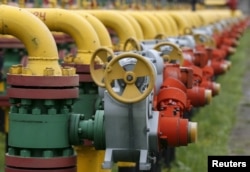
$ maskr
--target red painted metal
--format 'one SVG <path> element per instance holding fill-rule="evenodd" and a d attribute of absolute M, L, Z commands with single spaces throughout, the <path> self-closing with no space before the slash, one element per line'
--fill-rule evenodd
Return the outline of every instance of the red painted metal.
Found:
<path fill-rule="evenodd" d="M 5 167 L 5 172 L 75 172 L 77 171 L 76 167 L 72 167 L 65 169 L 46 169 L 42 170 L 38 169 L 40 170 L 36 169 L 20 169 L 8 167 Z"/>
<path fill-rule="evenodd" d="M 195 85 L 192 89 L 188 89 L 187 92 L 187 96 L 191 103 L 194 107 L 201 107 L 206 105 L 210 103 L 211 102 L 211 98 L 212 94 L 211 91 L 212 90 L 208 90 L 202 87 L 196 86 Z M 210 93 L 208 92 L 210 91 Z"/>
<path fill-rule="evenodd" d="M 18 39 L 14 37 L 2 37 L 0 40 L 0 47 L 3 48 L 25 48 L 24 44 Z"/>
<path fill-rule="evenodd" d="M 7 84 L 15 86 L 30 87 L 58 87 L 67 87 L 78 86 L 79 84 L 79 77 L 78 75 L 72 76 L 28 76 L 16 75 L 12 75 L 8 74 L 7 77 Z"/>
<path fill-rule="evenodd" d="M 179 146 L 183 146 L 187 145 L 189 140 L 188 137 L 188 121 L 187 119 L 183 119 L 176 117 L 163 117 L 165 118 L 161 118 L 159 122 L 159 138 L 161 143 L 164 139 L 168 146 L 172 147 Z M 164 116 L 166 116 L 165 113 Z"/>
<path fill-rule="evenodd" d="M 65 99 L 78 98 L 78 88 L 74 88 L 58 89 L 47 89 L 43 88 L 41 89 L 23 88 L 8 88 L 7 90 L 7 94 L 9 98 L 15 98 L 34 99 Z"/>
<path fill-rule="evenodd" d="M 67 168 L 74 167 L 76 164 L 76 156 L 64 157 L 45 158 L 43 157 L 25 157 L 13 156 L 6 154 L 5 157 L 5 162 L 6 166 L 11 167 L 25 168 L 30 169 L 34 168 L 39 169 L 43 169 L 56 168 L 58 169 L 63 168 Z"/>
<path fill-rule="evenodd" d="M 3 107 L 9 107 L 10 105 L 8 96 L 0 96 L 0 106 Z"/>

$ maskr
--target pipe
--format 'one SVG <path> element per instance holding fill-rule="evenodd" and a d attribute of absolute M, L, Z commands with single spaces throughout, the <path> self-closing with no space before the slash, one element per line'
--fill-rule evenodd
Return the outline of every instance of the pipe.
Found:
<path fill-rule="evenodd" d="M 127 12 L 134 17 L 137 21 L 141 27 L 144 35 L 144 39 L 156 39 L 154 38 L 158 35 L 157 34 L 156 30 L 152 22 L 146 17 L 140 14 L 140 12 L 130 11 Z"/>
<path fill-rule="evenodd" d="M 168 23 L 171 28 L 172 33 L 171 34 L 170 36 L 179 36 L 178 29 L 178 27 L 176 23 L 172 17 L 170 16 L 168 12 L 157 12 L 163 15 L 166 21 L 166 23 Z"/>
<path fill-rule="evenodd" d="M 144 40 L 143 35 L 142 29 L 141 28 L 138 22 L 130 15 L 126 12 L 122 11 L 118 11 L 121 12 L 119 13 L 125 16 L 131 24 L 132 25 L 134 30 L 136 33 L 136 38 L 140 41 Z"/>
<path fill-rule="evenodd" d="M 121 50 L 123 49 L 124 44 L 126 41 L 128 39 L 132 37 L 136 38 L 136 34 L 132 26 L 126 18 L 117 12 L 113 11 L 101 10 L 88 10 L 89 14 L 90 13 L 99 19 L 106 27 L 106 28 L 110 28 L 116 32 L 119 38 L 119 45 L 118 49 Z"/>
<path fill-rule="evenodd" d="M 14 36 L 18 38 L 22 42 L 23 42 L 28 53 L 28 61 L 27 68 L 31 70 L 33 76 L 34 75 L 43 76 L 44 70 L 47 68 L 52 68 L 54 71 L 54 75 L 60 76 L 62 75 L 60 67 L 58 61 L 59 57 L 58 56 L 57 47 L 54 38 L 48 28 L 39 20 L 34 16 L 24 9 L 13 7 L 6 5 L 0 5 L 0 17 L 1 23 L 0 28 L 1 34 L 9 34 Z M 18 15 L 18 20 L 16 19 Z"/>
<path fill-rule="evenodd" d="M 156 16 L 154 16 L 152 11 L 144 11 L 140 13 L 144 14 L 143 15 L 147 16 L 147 17 L 153 24 L 155 28 L 157 36 L 156 34 L 155 38 L 159 38 L 161 39 L 165 37 L 166 35 L 163 25 Z"/>
<path fill-rule="evenodd" d="M 185 35 L 185 31 L 187 28 L 191 28 L 188 22 L 189 21 L 186 21 L 184 17 L 179 13 L 181 12 L 176 11 L 172 11 L 170 12 L 169 13 L 169 14 L 175 21 L 178 27 L 179 35 Z"/>
<path fill-rule="evenodd" d="M 67 10 L 62 9 L 50 8 L 30 8 L 26 10 L 28 10 L 43 21 L 51 31 L 55 31 L 62 32 L 69 34 L 74 40 L 76 44 L 77 48 L 77 54 L 75 59 L 74 57 L 74 63 L 79 64 L 89 64 L 93 53 L 96 49 L 100 47 L 100 42 L 96 32 L 89 22 L 83 19 L 82 17 Z"/>
<path fill-rule="evenodd" d="M 72 12 L 74 12 L 78 14 L 89 22 L 93 27 L 98 36 L 100 43 L 101 46 L 104 46 L 112 49 L 113 47 L 111 39 L 109 34 L 106 28 L 102 22 L 99 19 L 85 11 L 81 10 L 72 10 Z"/>
<path fill-rule="evenodd" d="M 172 32 L 172 27 L 171 27 L 169 22 L 166 21 L 165 17 L 158 12 L 156 10 L 155 12 L 154 10 L 153 15 L 157 17 L 160 22 L 163 26 L 165 34 L 167 37 L 170 36 L 172 36 L 173 30 Z"/>

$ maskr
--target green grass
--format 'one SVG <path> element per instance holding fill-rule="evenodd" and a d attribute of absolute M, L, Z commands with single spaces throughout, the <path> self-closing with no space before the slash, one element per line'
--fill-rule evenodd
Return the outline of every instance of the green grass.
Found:
<path fill-rule="evenodd" d="M 3 172 L 4 170 L 4 157 L 5 151 L 4 153 L 5 149 L 5 135 L 1 133 L 0 134 L 0 171 Z"/>
<path fill-rule="evenodd" d="M 229 153 L 228 143 L 231 131 L 235 123 L 237 113 L 237 109 L 243 96 L 242 87 L 243 75 L 247 69 L 246 62 L 250 52 L 249 48 L 250 42 L 250 30 L 248 30 L 240 40 L 240 44 L 237 48 L 237 52 L 229 58 L 232 63 L 232 68 L 226 73 L 217 78 L 216 82 L 221 84 L 221 91 L 219 95 L 213 98 L 211 104 L 201 108 L 199 110 L 191 120 L 198 122 L 198 139 L 197 143 L 191 144 L 185 147 L 181 147 L 177 148 L 176 153 L 176 160 L 173 164 L 173 169 L 172 167 L 171 172 L 207 172 L 207 159 L 208 155 L 228 155 Z"/>

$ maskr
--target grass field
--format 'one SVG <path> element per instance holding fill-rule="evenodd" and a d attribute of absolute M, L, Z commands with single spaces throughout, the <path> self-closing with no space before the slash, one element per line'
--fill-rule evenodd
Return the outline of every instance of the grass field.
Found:
<path fill-rule="evenodd" d="M 221 93 L 217 96 L 212 99 L 212 103 L 209 105 L 199 109 L 199 110 L 191 120 L 198 122 L 198 139 L 197 143 L 188 145 L 187 147 L 183 147 L 177 148 L 176 155 L 176 160 L 173 164 L 173 169 L 172 167 L 171 172 L 207 172 L 207 159 L 208 155 L 228 155 L 229 153 L 228 143 L 231 130 L 235 123 L 237 108 L 244 93 L 242 91 L 242 81 L 244 73 L 247 69 L 246 62 L 250 55 L 246 53 L 246 50 L 249 49 L 250 41 L 250 31 L 248 30 L 240 40 L 240 46 L 237 47 L 237 51 L 234 55 L 229 58 L 232 63 L 232 68 L 225 74 L 217 78 L 216 82 L 221 83 Z"/>

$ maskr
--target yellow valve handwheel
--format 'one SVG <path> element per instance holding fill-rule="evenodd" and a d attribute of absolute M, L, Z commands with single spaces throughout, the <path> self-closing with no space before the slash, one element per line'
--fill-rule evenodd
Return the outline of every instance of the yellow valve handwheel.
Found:
<path fill-rule="evenodd" d="M 131 37 L 127 39 L 124 44 L 123 51 L 131 51 L 135 50 L 136 51 L 141 51 L 140 43 L 139 42 L 136 38 L 132 37 Z"/>
<path fill-rule="evenodd" d="M 137 102 L 143 99 L 150 94 L 150 93 L 154 87 L 155 83 L 155 76 L 152 64 L 145 59 L 145 57 L 141 56 L 141 55 L 129 52 L 125 52 L 125 53 L 119 55 L 112 59 L 108 64 L 105 71 L 104 76 L 105 80 L 104 80 L 106 88 L 112 97 L 121 102 L 126 103 L 132 103 Z M 119 62 L 121 60 L 126 58 L 131 58 L 136 60 L 136 64 L 135 62 L 134 67 L 132 70 L 127 70 L 122 67 Z M 142 91 L 137 87 L 136 82 L 139 77 L 148 77 L 149 81 L 147 87 Z M 124 89 L 121 93 L 118 93 L 114 91 L 112 87 L 113 83 L 116 80 L 123 80 L 125 84 Z"/>
<path fill-rule="evenodd" d="M 112 50 L 108 48 L 102 47 L 100 48 L 98 48 L 93 54 L 91 58 L 90 65 L 90 71 L 92 78 L 97 85 L 101 87 L 105 87 L 104 81 L 104 72 L 107 65 L 110 60 L 114 58 L 114 55 Z"/>
<path fill-rule="evenodd" d="M 165 61 L 171 62 L 169 61 L 173 60 L 178 60 L 181 66 L 183 63 L 183 61 L 184 59 L 182 51 L 179 46 L 173 43 L 169 42 L 161 42 L 157 44 L 154 47 L 155 50 L 160 51 L 160 48 L 163 46 L 170 46 L 172 49 L 169 55 L 163 55 L 164 62 Z"/>
<path fill-rule="evenodd" d="M 215 48 L 215 43 L 213 39 L 208 37 L 208 36 L 203 34 L 197 33 L 193 35 L 196 45 L 203 45 L 207 47 L 214 48 Z"/>

